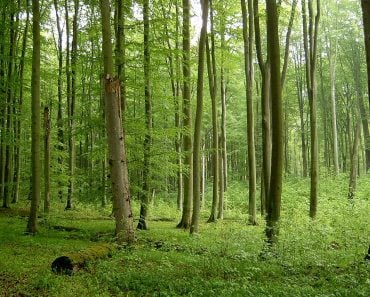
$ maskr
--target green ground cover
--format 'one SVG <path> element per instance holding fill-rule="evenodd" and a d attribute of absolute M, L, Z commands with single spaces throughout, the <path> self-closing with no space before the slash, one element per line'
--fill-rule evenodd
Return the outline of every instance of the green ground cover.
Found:
<path fill-rule="evenodd" d="M 81 251 L 86 248 L 112 241 L 114 222 L 109 216 L 111 210 L 79 204 L 76 209 L 68 212 L 63 211 L 63 205 L 53 204 L 53 210 L 49 216 L 40 218 L 40 233 L 36 236 L 23 235 L 27 219 L 19 209 L 25 208 L 28 204 L 21 204 L 13 207 L 12 211 L 0 210 L 0 296 L 273 296 L 370 296 L 370 264 L 362 260 L 370 242 L 370 183 L 365 179 L 360 180 L 356 201 L 349 203 L 346 198 L 347 183 L 344 177 L 335 180 L 327 179 L 321 183 L 318 218 L 313 222 L 308 217 L 308 181 L 292 180 L 285 181 L 283 198 L 280 241 L 273 254 L 261 257 L 264 247 L 264 221 L 259 219 L 259 226 L 247 226 L 246 221 L 246 190 L 239 184 L 231 184 L 227 196 L 227 208 L 225 220 L 210 224 L 205 223 L 209 211 L 204 207 L 199 235 L 189 236 L 188 232 L 175 228 L 179 215 L 169 198 L 157 198 L 152 208 L 149 231 L 137 231 L 137 240 L 135 244 L 117 249 L 110 257 L 92 262 L 71 276 L 56 275 L 50 269 L 52 261 L 57 257 L 69 252 Z M 54 226 L 76 227 L 68 231 Z"/>

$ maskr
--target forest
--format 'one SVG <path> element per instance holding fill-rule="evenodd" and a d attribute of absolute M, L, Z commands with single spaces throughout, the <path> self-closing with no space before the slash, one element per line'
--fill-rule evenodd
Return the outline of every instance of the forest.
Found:
<path fill-rule="evenodd" d="M 370 137 L 369 131 L 370 97 L 370 1 L 366 0 L 99 0 L 0 0 L 0 296 L 350 296 L 370 296 Z"/>

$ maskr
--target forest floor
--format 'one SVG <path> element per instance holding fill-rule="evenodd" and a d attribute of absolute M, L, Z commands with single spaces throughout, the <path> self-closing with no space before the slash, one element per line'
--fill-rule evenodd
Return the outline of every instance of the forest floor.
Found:
<path fill-rule="evenodd" d="M 137 231 L 137 243 L 115 250 L 111 257 L 94 261 L 71 276 L 53 274 L 50 263 L 59 256 L 108 242 L 112 242 L 114 223 L 108 208 L 102 209 L 80 203 L 74 210 L 65 212 L 62 204 L 55 202 L 51 214 L 39 219 L 40 231 L 36 236 L 24 235 L 27 218 L 26 204 L 14 205 L 11 210 L 0 210 L 0 296 L 273 296 L 349 296 L 370 296 L 370 263 L 363 260 L 370 241 L 370 182 L 362 179 L 355 202 L 348 204 L 344 179 L 335 181 L 330 180 L 322 184 L 320 195 L 318 217 L 313 221 L 308 218 L 308 181 L 292 180 L 285 182 L 279 243 L 271 254 L 264 252 L 264 221 L 259 217 L 259 226 L 246 225 L 246 190 L 238 184 L 230 185 L 227 196 L 225 219 L 216 223 L 205 224 L 209 208 L 204 207 L 199 235 L 192 236 L 186 231 L 175 228 L 179 215 L 170 199 L 157 199 L 152 207 L 149 231 Z"/>

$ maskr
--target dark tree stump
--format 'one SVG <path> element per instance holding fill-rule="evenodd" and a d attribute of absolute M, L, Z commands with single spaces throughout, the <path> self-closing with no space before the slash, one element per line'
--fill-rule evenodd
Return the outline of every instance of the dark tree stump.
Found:
<path fill-rule="evenodd" d="M 59 274 L 71 275 L 81 269 L 85 267 L 88 263 L 98 259 L 110 257 L 115 248 L 114 246 L 107 244 L 103 244 L 105 245 L 100 245 L 91 247 L 79 252 L 70 253 L 59 257 L 54 260 L 51 266 L 53 272 Z"/>

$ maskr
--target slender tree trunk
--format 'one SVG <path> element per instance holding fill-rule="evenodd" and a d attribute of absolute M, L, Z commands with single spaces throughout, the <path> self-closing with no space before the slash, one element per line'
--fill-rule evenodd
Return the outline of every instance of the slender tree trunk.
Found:
<path fill-rule="evenodd" d="M 203 141 L 202 150 L 202 171 L 201 190 L 201 200 L 202 204 L 201 206 L 203 207 L 205 203 L 205 192 L 206 188 L 207 170 L 207 163 L 206 148 L 206 140 Z"/>
<path fill-rule="evenodd" d="M 286 37 L 285 45 L 284 58 L 283 67 L 281 77 L 281 82 L 282 90 L 284 87 L 285 80 L 286 78 L 286 74 L 288 66 L 289 57 L 290 41 L 291 34 L 294 20 L 295 12 L 298 0 L 293 0 L 291 6 L 291 11 L 288 26 Z"/>
<path fill-rule="evenodd" d="M 166 35 L 166 40 L 165 44 L 170 52 L 167 56 L 169 72 L 171 84 L 171 89 L 173 98 L 175 114 L 174 115 L 174 121 L 176 130 L 175 143 L 175 149 L 177 157 L 177 187 L 177 206 L 178 210 L 182 210 L 183 196 L 183 184 L 182 161 L 181 150 L 182 152 L 181 117 L 181 113 L 180 106 L 181 108 L 180 97 L 180 70 L 179 47 L 179 43 L 178 39 L 179 33 L 179 8 L 178 1 L 175 1 L 176 17 L 175 49 L 174 54 L 170 40 L 170 35 L 167 24 L 166 22 L 164 26 L 164 30 Z M 165 5 L 160 1 L 161 5 L 163 18 L 166 19 Z"/>
<path fill-rule="evenodd" d="M 223 151 L 221 150 L 223 149 L 219 150 L 219 158 L 220 162 L 219 167 L 219 194 L 218 213 L 217 218 L 223 220 L 224 216 L 224 191 L 225 193 L 224 184 L 224 180 L 223 176 L 224 168 L 223 169 L 224 164 L 222 161 L 223 155 Z M 222 147 L 222 136 L 220 136 L 219 139 L 219 147 Z"/>
<path fill-rule="evenodd" d="M 74 144 L 71 139 L 72 135 L 71 125 L 72 121 L 71 114 L 71 82 L 70 59 L 71 54 L 70 43 L 70 33 L 69 10 L 69 0 L 65 0 L 65 11 L 66 33 L 66 63 L 65 67 L 66 75 L 66 90 L 67 100 L 68 122 L 68 134 L 69 156 L 68 165 L 69 169 L 68 178 L 68 184 L 67 201 L 65 209 L 67 210 L 72 208 L 72 204 L 73 188 L 74 185 L 73 180 L 73 170 L 72 166 L 73 160 L 72 160 L 74 148 L 70 145 Z"/>
<path fill-rule="evenodd" d="M 21 144 L 20 146 L 22 128 L 20 116 L 22 114 L 23 100 L 23 94 L 24 88 L 23 84 L 24 78 L 25 54 L 26 56 L 27 45 L 29 26 L 29 0 L 26 0 L 26 21 L 23 33 L 21 55 L 19 63 L 19 68 L 18 77 L 20 86 L 19 87 L 19 91 L 18 96 L 19 94 L 18 103 L 19 104 L 18 111 L 18 118 L 15 123 L 16 123 L 15 128 L 16 142 L 17 144 L 15 150 L 15 164 L 14 175 L 15 173 L 14 181 L 15 185 L 14 186 L 14 193 L 12 203 L 16 203 L 19 199 L 20 178 L 21 172 L 21 164 L 20 160 L 21 154 Z"/>
<path fill-rule="evenodd" d="M 182 4 L 183 6 L 183 28 L 182 32 L 183 36 L 183 117 L 184 115 L 183 123 L 184 131 L 186 131 L 183 136 L 184 156 L 184 166 L 187 170 L 187 174 L 184 174 L 184 195 L 182 212 L 182 216 L 181 220 L 177 226 L 177 228 L 184 228 L 186 229 L 190 227 L 191 212 L 193 196 L 192 192 L 193 190 L 193 152 L 192 154 L 193 147 L 191 130 L 192 132 L 191 101 L 191 79 L 190 56 L 190 0 L 183 0 Z"/>
<path fill-rule="evenodd" d="M 110 7 L 109 0 L 100 0 L 100 2 L 103 43 L 104 72 L 105 92 L 104 97 L 105 101 L 106 123 L 109 158 L 110 176 L 112 184 L 113 206 L 113 213 L 115 217 L 116 225 L 115 231 L 118 243 L 121 244 L 124 242 L 132 242 L 134 238 L 133 217 L 132 213 L 127 164 L 125 145 L 123 134 L 121 112 L 120 83 L 119 79 L 113 77 L 113 59 L 111 38 L 110 17 Z"/>
<path fill-rule="evenodd" d="M 5 130 L 7 134 L 7 139 L 14 139 L 14 131 L 13 127 L 14 123 L 13 109 L 14 101 L 14 95 L 15 83 L 13 73 L 14 70 L 16 38 L 15 25 L 15 5 L 14 1 L 10 3 L 9 36 L 9 48 L 7 70 L 6 95 L 6 126 Z M 13 160 L 14 150 L 12 141 L 7 141 L 5 148 L 5 167 L 4 188 L 3 207 L 8 208 L 11 200 L 13 180 L 14 175 L 13 172 L 14 167 Z"/>
<path fill-rule="evenodd" d="M 352 54 L 353 58 L 353 64 L 352 68 L 354 72 L 354 81 L 355 85 L 356 93 L 359 109 L 363 130 L 366 158 L 366 173 L 370 167 L 370 139 L 368 123 L 368 113 L 365 106 L 363 99 L 363 91 L 361 81 L 361 71 L 360 59 L 361 55 L 360 54 L 358 45 L 356 44 Z"/>
<path fill-rule="evenodd" d="M 269 61 L 263 62 L 259 17 L 259 7 L 258 0 L 253 0 L 253 11 L 255 31 L 256 54 L 261 75 L 261 98 L 262 120 L 262 144 L 263 150 L 262 163 L 263 181 L 261 184 L 262 189 L 261 190 L 261 213 L 265 213 L 265 205 L 267 208 L 269 196 L 271 169 L 271 149 L 272 145 L 271 140 L 271 124 L 270 93 L 270 68 Z"/>
<path fill-rule="evenodd" d="M 58 96 L 57 119 L 57 135 L 58 143 L 57 147 L 58 153 L 58 164 L 61 169 L 63 162 L 62 154 L 64 150 L 64 140 L 63 117 L 63 77 L 62 79 L 63 71 L 63 31 L 61 27 L 60 18 L 59 14 L 58 1 L 54 0 L 54 8 L 56 16 L 56 20 L 58 36 L 58 46 L 57 44 L 58 52 L 58 81 L 57 83 L 58 87 L 57 92 Z M 62 182 L 58 181 L 58 197 L 61 202 L 63 198 Z M 59 173 L 62 173 L 62 170 L 60 169 Z"/>
<path fill-rule="evenodd" d="M 37 215 L 40 199 L 41 172 L 40 163 L 40 132 L 41 128 L 40 109 L 40 13 L 39 0 L 32 0 L 33 30 L 33 44 L 32 63 L 31 86 L 31 96 L 32 100 L 31 107 L 32 111 L 31 128 L 32 133 L 31 154 L 31 172 L 32 198 L 31 202 L 30 213 L 27 224 L 26 233 L 30 234 L 34 234 L 38 232 L 37 223 Z"/>
<path fill-rule="evenodd" d="M 5 77 L 5 30 L 0 30 L 0 98 L 6 98 Z M 0 138 L 1 136 L 0 159 L 0 193 L 1 197 L 5 198 L 4 195 L 4 190 L 5 168 L 5 156 L 6 146 L 5 137 L 5 133 L 1 133 Z M 5 118 L 6 120 L 6 109 L 5 105 L 0 105 L 0 111 L 3 116 L 0 119 L 0 128 L 5 132 L 6 123 Z M 6 15 L 5 2 L 2 2 L 0 5 L 1 10 L 0 27 L 5 28 L 6 19 Z"/>
<path fill-rule="evenodd" d="M 193 161 L 193 211 L 190 229 L 190 234 L 198 233 L 199 227 L 200 205 L 200 180 L 201 148 L 200 150 L 201 142 L 201 131 L 203 104 L 203 92 L 204 70 L 204 59 L 206 43 L 207 31 L 208 7 L 208 0 L 201 0 L 202 12 L 202 27 L 200 35 L 199 43 L 198 56 L 198 68 L 197 91 L 197 99 L 196 114 L 194 132 L 194 141 L 193 152 L 194 156 Z M 218 184 L 216 184 L 217 189 Z"/>
<path fill-rule="evenodd" d="M 320 0 L 317 0 L 316 10 L 317 9 L 316 17 L 314 14 L 313 7 L 313 0 L 308 0 L 309 17 L 308 32 L 307 31 L 307 21 L 305 0 L 302 0 L 303 31 L 304 35 L 304 43 L 306 66 L 306 72 L 307 88 L 310 108 L 311 140 L 311 165 L 310 172 L 311 178 L 310 201 L 310 209 L 309 214 L 311 218 L 315 218 L 317 210 L 318 180 L 318 148 L 317 125 L 317 102 L 316 79 L 316 59 L 317 45 L 318 27 L 320 15 Z"/>
<path fill-rule="evenodd" d="M 367 69 L 367 80 L 368 92 L 369 108 L 370 106 L 370 1 L 366 0 L 361 0 L 362 11 L 363 15 L 364 38 L 365 42 L 365 50 Z"/>
<path fill-rule="evenodd" d="M 211 213 L 208 222 L 215 222 L 217 218 L 217 213 L 219 201 L 219 166 L 220 168 L 218 137 L 218 127 L 217 100 L 217 75 L 216 70 L 215 47 L 214 34 L 213 5 L 212 0 L 209 0 L 210 15 L 211 29 L 211 48 L 209 45 L 208 38 L 206 38 L 206 46 L 207 64 L 209 83 L 212 111 L 212 161 L 213 185 L 212 202 Z"/>
<path fill-rule="evenodd" d="M 137 227 L 138 229 L 147 230 L 147 222 L 148 210 L 150 201 L 151 189 L 150 190 L 151 176 L 150 151 L 152 143 L 152 113 L 151 90 L 150 67 L 150 43 L 149 4 L 149 0 L 144 0 L 143 12 L 144 26 L 144 78 L 145 92 L 144 90 L 145 98 L 145 122 L 146 130 L 143 148 L 144 152 L 143 177 L 143 186 L 141 194 L 141 200 L 140 215 L 139 222 Z"/>
<path fill-rule="evenodd" d="M 222 2 L 222 8 L 220 20 L 220 33 L 221 37 L 220 45 L 221 49 L 220 68 L 220 82 L 221 104 L 221 140 L 220 144 L 221 154 L 220 163 L 221 163 L 220 167 L 222 168 L 220 178 L 221 180 L 222 178 L 223 190 L 225 193 L 227 191 L 228 181 L 227 153 L 226 130 L 226 111 L 227 113 L 226 105 L 226 101 L 227 91 L 225 75 L 225 59 L 224 54 L 226 50 L 225 31 L 225 22 L 226 20 L 225 15 L 225 11 L 224 2 Z"/>
<path fill-rule="evenodd" d="M 352 199 L 355 197 L 356 193 L 357 176 L 358 172 L 358 150 L 361 134 L 361 124 L 360 120 L 357 120 L 357 124 L 356 124 L 354 137 L 353 146 L 351 154 L 351 165 L 349 182 L 348 199 Z"/>
<path fill-rule="evenodd" d="M 227 113 L 226 104 L 226 85 L 224 71 L 225 73 L 224 66 L 224 55 L 223 53 L 225 49 L 224 41 L 225 37 L 224 35 L 224 31 L 222 31 L 221 40 L 221 83 L 220 89 L 221 93 L 221 141 L 220 145 L 222 154 L 221 153 L 222 159 L 221 157 L 222 169 L 222 175 L 220 175 L 220 178 L 223 179 L 224 192 L 228 191 L 227 190 L 228 184 L 228 169 L 227 153 L 226 130 L 226 111 Z"/>
<path fill-rule="evenodd" d="M 301 143 L 302 165 L 302 174 L 304 178 L 306 178 L 308 174 L 308 165 L 307 156 L 306 139 L 305 118 L 304 119 L 305 114 L 304 109 L 305 109 L 303 93 L 303 80 L 301 72 L 301 68 L 302 64 L 300 60 L 300 58 L 296 58 L 295 61 L 295 65 L 296 85 L 298 102 L 300 119 L 300 129 Z"/>
<path fill-rule="evenodd" d="M 272 103 L 271 108 L 274 112 L 272 114 L 272 160 L 275 160 L 271 164 L 271 175 L 269 196 L 267 206 L 266 229 L 267 243 L 272 244 L 277 242 L 279 232 L 278 223 L 280 216 L 280 211 L 282 184 L 283 160 L 283 123 L 282 100 L 281 82 L 280 61 L 280 53 L 278 29 L 278 14 L 275 0 L 266 0 L 267 24 L 267 49 L 269 58 L 271 65 L 271 85 L 270 89 L 271 103 Z"/>
<path fill-rule="evenodd" d="M 126 100 L 126 49 L 125 51 L 126 45 L 125 22 L 124 11 L 125 13 L 124 1 L 120 0 L 115 0 L 115 34 L 116 36 L 115 59 L 117 74 L 121 82 L 121 96 L 122 104 L 121 104 L 123 123 L 123 127 L 125 126 L 124 123 L 125 118 Z"/>
<path fill-rule="evenodd" d="M 45 106 L 44 111 L 44 164 L 44 211 L 45 213 L 49 213 L 50 209 L 50 133 L 51 129 L 50 116 L 49 108 Z"/>
<path fill-rule="evenodd" d="M 335 86 L 336 78 L 336 60 L 337 48 L 337 44 L 334 45 L 330 44 L 329 55 L 329 66 L 330 72 L 329 70 L 330 80 L 330 96 L 332 119 L 332 123 L 333 146 L 333 153 L 334 169 L 335 175 L 339 175 L 339 162 L 338 143 L 337 122 L 336 99 L 336 84 Z M 331 48 L 334 47 L 334 49 Z"/>
<path fill-rule="evenodd" d="M 241 4 L 243 19 L 243 29 L 244 51 L 245 74 L 246 78 L 246 89 L 247 121 L 248 158 L 249 178 L 249 202 L 248 215 L 249 217 L 248 222 L 252 225 L 256 225 L 256 201 L 255 197 L 256 193 L 256 169 L 255 152 L 254 129 L 254 123 L 253 92 L 254 71 L 253 66 L 253 37 L 254 33 L 253 15 L 253 10 L 252 1 L 248 0 L 248 11 L 249 17 L 248 19 L 245 0 L 241 0 Z"/>

